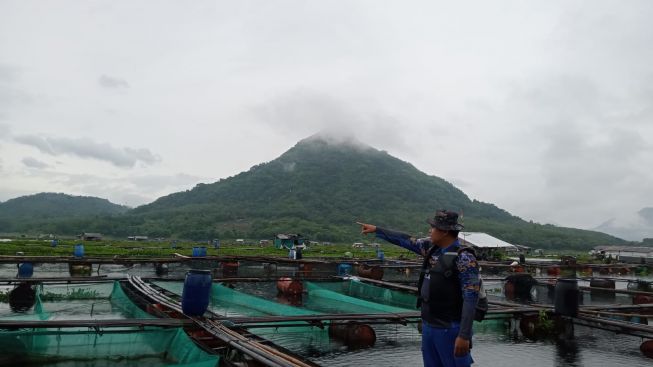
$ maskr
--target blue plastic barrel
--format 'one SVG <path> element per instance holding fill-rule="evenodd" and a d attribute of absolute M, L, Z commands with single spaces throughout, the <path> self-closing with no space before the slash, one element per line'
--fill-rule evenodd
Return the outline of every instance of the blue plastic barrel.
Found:
<path fill-rule="evenodd" d="M 84 255 L 84 245 L 82 244 L 77 244 L 75 245 L 74 246 L 74 251 L 73 253 L 75 257 L 83 257 Z"/>
<path fill-rule="evenodd" d="M 51 242 L 51 247 L 57 247 L 58 244 L 58 240 L 57 239 L 53 239 Z"/>
<path fill-rule="evenodd" d="M 384 261 L 384 251 L 378 251 L 377 253 L 377 257 L 379 260 Z"/>
<path fill-rule="evenodd" d="M 207 248 L 205 247 L 193 247 L 192 252 L 192 257 L 203 257 L 207 255 Z"/>
<path fill-rule="evenodd" d="M 211 271 L 207 270 L 189 270 L 186 274 L 182 295 L 182 309 L 183 313 L 189 316 L 202 316 L 207 309 L 209 302 L 212 280 L 211 275 Z"/>
<path fill-rule="evenodd" d="M 21 278 L 28 278 L 32 277 L 33 273 L 33 264 L 29 262 L 25 262 L 27 263 L 23 263 L 19 264 L 18 271 L 18 277 Z"/>
<path fill-rule="evenodd" d="M 343 263 L 338 265 L 337 272 L 339 276 L 344 276 L 349 275 L 352 273 L 352 269 L 353 269 L 352 265 L 350 264 Z"/>

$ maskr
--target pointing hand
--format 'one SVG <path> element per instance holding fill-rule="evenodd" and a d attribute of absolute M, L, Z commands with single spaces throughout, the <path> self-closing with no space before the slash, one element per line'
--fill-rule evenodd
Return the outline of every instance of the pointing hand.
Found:
<path fill-rule="evenodd" d="M 361 232 L 362 234 L 375 233 L 377 228 L 375 225 L 358 222 L 355 222 L 360 225 L 361 225 Z"/>

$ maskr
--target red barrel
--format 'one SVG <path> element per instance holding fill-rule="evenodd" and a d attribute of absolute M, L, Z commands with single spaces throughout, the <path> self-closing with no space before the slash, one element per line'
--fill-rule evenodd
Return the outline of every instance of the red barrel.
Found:
<path fill-rule="evenodd" d="M 633 304 L 653 304 L 653 296 L 638 294 L 633 297 Z"/>
<path fill-rule="evenodd" d="M 640 346 L 640 350 L 645 356 L 649 358 L 653 358 L 653 340 L 648 340 L 643 342 Z"/>
<path fill-rule="evenodd" d="M 362 348 L 374 346 L 376 339 L 376 335 L 374 330 L 370 325 L 362 324 L 352 321 L 342 323 L 331 323 L 329 327 L 329 335 L 333 338 L 343 342 L 346 346 L 354 348 Z"/>
<path fill-rule="evenodd" d="M 370 266 L 366 264 L 359 264 L 357 267 L 357 274 L 361 277 L 377 280 L 382 280 L 384 273 L 384 269 L 379 266 Z"/>
<path fill-rule="evenodd" d="M 279 293 L 292 296 L 301 295 L 303 291 L 303 284 L 301 281 L 287 277 L 279 278 L 276 285 Z"/>
<path fill-rule="evenodd" d="M 560 275 L 560 267 L 554 266 L 547 268 L 547 274 L 551 276 L 556 276 Z"/>

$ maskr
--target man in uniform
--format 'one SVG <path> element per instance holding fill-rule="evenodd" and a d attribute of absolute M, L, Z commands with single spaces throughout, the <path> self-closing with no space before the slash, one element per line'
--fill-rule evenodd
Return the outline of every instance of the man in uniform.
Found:
<path fill-rule="evenodd" d="M 458 214 L 451 211 L 441 210 L 436 212 L 434 218 L 426 220 L 430 227 L 430 237 L 423 239 L 416 239 L 406 234 L 360 222 L 362 234 L 375 233 L 377 237 L 412 251 L 425 257 L 419 285 L 418 305 L 421 309 L 422 325 L 422 352 L 424 365 L 428 367 L 458 367 L 469 366 L 474 362 L 470 353 L 473 321 L 479 296 L 480 282 L 478 266 L 474 253 L 461 248 L 457 235 L 464 227 L 458 221 Z"/>

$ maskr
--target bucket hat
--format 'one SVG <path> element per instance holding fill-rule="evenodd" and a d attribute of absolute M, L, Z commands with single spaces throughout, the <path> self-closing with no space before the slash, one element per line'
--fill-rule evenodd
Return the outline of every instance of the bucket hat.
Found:
<path fill-rule="evenodd" d="M 437 210 L 433 218 L 427 219 L 427 223 L 433 227 L 441 230 L 452 231 L 460 231 L 464 229 L 464 226 L 458 222 L 459 215 L 456 212 L 444 210 Z"/>

